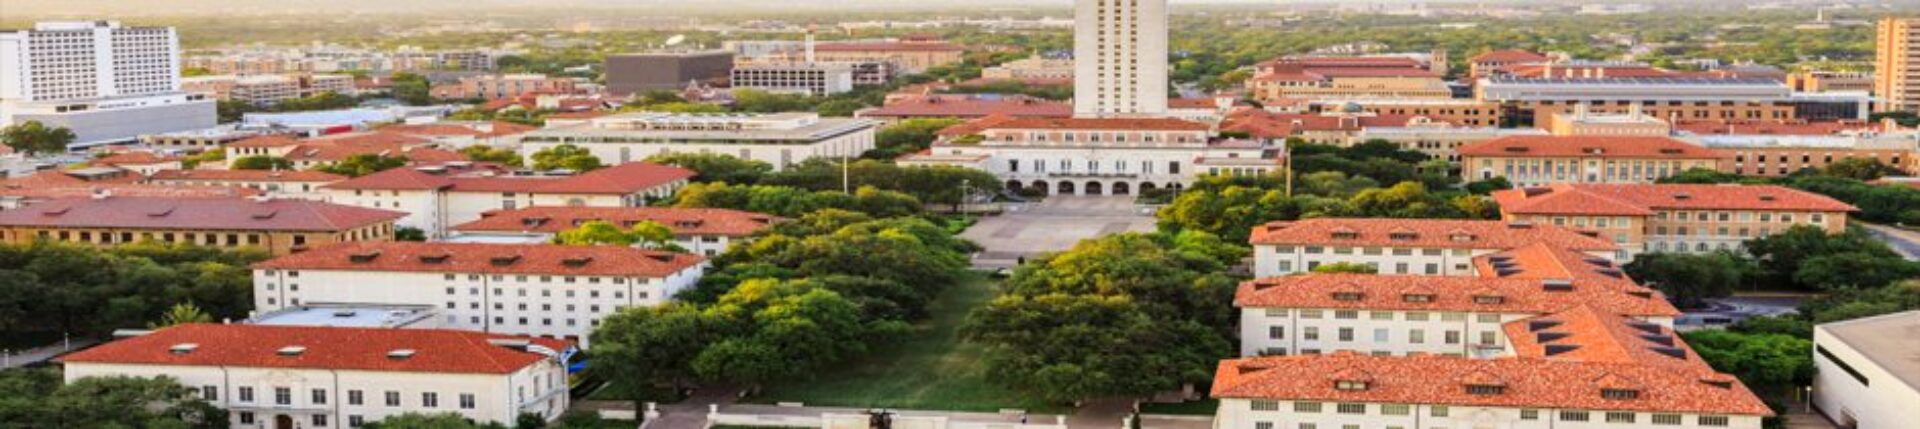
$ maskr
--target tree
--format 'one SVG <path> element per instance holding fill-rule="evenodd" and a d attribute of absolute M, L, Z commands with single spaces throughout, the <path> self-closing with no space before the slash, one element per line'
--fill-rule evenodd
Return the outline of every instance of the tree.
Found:
<path fill-rule="evenodd" d="M 1812 383 L 1814 368 L 1812 362 L 1812 342 L 1806 339 L 1776 334 L 1744 334 L 1721 330 L 1700 330 L 1682 334 L 1690 347 L 1715 369 L 1737 376 L 1743 381 L 1758 388 L 1778 388 L 1805 385 Z"/>
<path fill-rule="evenodd" d="M 1075 295 L 1058 293 L 1036 296 L 1006 295 L 971 313 L 962 332 L 968 340 L 986 345 L 989 380 L 1060 403 L 1107 396 L 1142 396 L 1209 379 L 1219 357 L 1232 354 L 1228 343 L 1214 330 L 1190 321 L 1156 320 L 1126 296 Z"/>
<path fill-rule="evenodd" d="M 249 102 L 241 100 L 221 100 L 216 102 L 216 110 L 218 122 L 224 124 L 238 122 L 244 119 L 244 115 L 248 113 L 261 111 L 261 109 Z"/>
<path fill-rule="evenodd" d="M 361 427 L 371 429 L 505 429 L 505 426 L 497 423 L 479 424 L 456 413 L 451 412 L 433 414 L 409 413 L 390 416 L 378 421 L 368 422 Z"/>
<path fill-rule="evenodd" d="M 648 158 L 647 162 L 665 165 L 671 165 L 689 169 L 697 173 L 695 180 L 701 182 L 718 182 L 745 185 L 752 185 L 773 171 L 772 165 L 765 162 L 739 158 L 721 154 L 680 152 L 661 154 Z"/>
<path fill-rule="evenodd" d="M 417 74 L 405 72 L 394 73 L 391 79 L 392 95 L 400 101 L 409 105 L 420 106 L 432 104 L 431 84 L 427 78 Z"/>
<path fill-rule="evenodd" d="M 350 156 L 343 160 L 319 167 L 314 170 L 351 177 L 360 177 L 383 171 L 406 166 L 410 162 L 405 156 L 392 156 L 377 154 L 358 154 Z"/>
<path fill-rule="evenodd" d="M 293 170 L 293 163 L 285 158 L 261 155 L 236 158 L 229 164 L 229 168 L 235 170 Z"/>
<path fill-rule="evenodd" d="M 610 245 L 627 246 L 638 246 L 650 249 L 681 252 L 686 250 L 675 244 L 673 230 L 655 221 L 641 221 L 626 229 L 605 221 L 590 221 L 557 234 L 554 240 L 556 244 L 576 246 Z"/>
<path fill-rule="evenodd" d="M 461 148 L 458 152 L 475 162 L 489 162 L 517 168 L 524 166 L 524 160 L 518 153 L 510 149 L 481 145 L 475 145 Z"/>
<path fill-rule="evenodd" d="M 55 153 L 63 153 L 76 138 L 75 134 L 70 130 L 64 127 L 50 127 L 39 121 L 30 120 L 19 124 L 6 126 L 0 129 L 0 140 L 4 140 L 4 144 L 14 150 L 25 154 L 32 155 Z"/>
<path fill-rule="evenodd" d="M 1651 253 L 1641 255 L 1623 267 L 1625 272 L 1645 285 L 1662 291 L 1673 304 L 1684 309 L 1703 307 L 1706 299 L 1725 297 L 1731 295 L 1735 288 L 1742 284 L 1751 270 L 1742 259 L 1728 253 L 1688 254 L 1668 253 Z"/>
<path fill-rule="evenodd" d="M 564 144 L 536 151 L 531 157 L 534 170 L 568 170 L 576 172 L 585 172 L 603 168 L 604 164 L 588 150 L 572 144 Z"/>
<path fill-rule="evenodd" d="M 1667 184 L 1714 184 L 1739 183 L 1745 180 L 1744 176 L 1720 171 L 1708 168 L 1693 168 L 1678 174 L 1659 179 L 1656 183 Z"/>
<path fill-rule="evenodd" d="M 398 241 L 419 242 L 425 242 L 428 238 L 424 230 L 413 227 L 396 227 L 394 233 L 394 240 Z"/>
<path fill-rule="evenodd" d="M 1793 273 L 1794 283 L 1824 291 L 1846 288 L 1877 288 L 1920 275 L 1920 265 L 1902 258 L 1876 254 L 1868 252 L 1844 252 L 1814 256 L 1804 259 Z"/>
<path fill-rule="evenodd" d="M 1470 193 L 1476 195 L 1489 195 L 1495 191 L 1513 189 L 1514 185 L 1507 179 L 1503 176 L 1498 176 L 1487 180 L 1477 181 L 1466 184 L 1464 188 Z"/>
<path fill-rule="evenodd" d="M 1905 174 L 1901 170 L 1881 163 L 1878 159 L 1870 158 L 1845 158 L 1831 163 L 1821 172 L 1826 175 L 1865 181 L 1876 180 L 1886 176 Z"/>
<path fill-rule="evenodd" d="M 63 385 L 57 371 L 17 369 L 0 371 L 0 419 L 10 427 L 89 428 L 121 427 L 212 429 L 228 427 L 227 412 L 202 400 L 195 389 L 181 385 L 171 377 L 142 378 L 132 377 L 85 377 Z"/>
<path fill-rule="evenodd" d="M 1762 269 L 1757 283 L 1771 289 L 1817 291 L 1822 290 L 1820 285 L 1804 283 L 1800 280 L 1823 281 L 1834 277 L 1816 272 L 1804 277 L 1798 276 L 1798 271 L 1806 268 L 1809 260 L 1826 255 L 1854 254 L 1856 258 L 1873 259 L 1897 259 L 1901 258 L 1883 243 L 1857 230 L 1841 234 L 1829 234 L 1823 228 L 1805 225 L 1800 225 L 1775 234 L 1750 240 L 1744 247 Z M 1828 261 L 1815 269 L 1822 270 L 1839 266 L 1840 261 Z M 1883 285 L 1862 285 L 1869 287 L 1878 287 Z"/>
<path fill-rule="evenodd" d="M 1313 268 L 1311 272 L 1324 274 L 1339 273 L 1362 274 L 1377 274 L 1379 270 L 1375 267 L 1367 264 L 1348 262 L 1337 262 L 1333 263 L 1323 264 Z"/>
<path fill-rule="evenodd" d="M 214 321 L 213 317 L 190 302 L 177 303 L 169 308 L 165 315 L 157 322 L 149 324 L 149 328 L 157 329 L 181 324 L 196 323 L 210 323 Z"/>
<path fill-rule="evenodd" d="M 930 119 L 924 118 L 904 120 L 881 129 L 875 136 L 876 148 L 862 156 L 871 159 L 890 159 L 927 149 L 937 139 L 939 131 L 961 123 L 959 120 L 939 118 Z"/>
<path fill-rule="evenodd" d="M 78 337 L 108 333 L 116 329 L 146 328 L 149 323 L 165 318 L 170 307 L 190 301 L 212 320 L 245 318 L 253 306 L 251 271 L 246 267 L 269 256 L 258 250 L 231 251 L 187 245 L 138 242 L 107 248 L 48 242 L 0 246 L 0 337 L 27 339 L 57 337 L 64 332 Z"/>
<path fill-rule="evenodd" d="M 595 364 L 591 370 L 618 380 L 637 380 L 668 385 L 679 391 L 697 379 L 691 365 L 696 356 L 724 333 L 717 328 L 719 321 L 711 320 L 697 305 L 681 302 L 672 302 L 664 305 L 652 307 L 636 307 L 620 311 L 606 318 L 591 335 Z M 629 399 L 643 399 L 637 396 Z"/>
<path fill-rule="evenodd" d="M 867 104 L 852 100 L 833 100 L 821 103 L 814 107 L 814 111 L 824 117 L 852 117 L 858 110 L 866 108 Z"/>

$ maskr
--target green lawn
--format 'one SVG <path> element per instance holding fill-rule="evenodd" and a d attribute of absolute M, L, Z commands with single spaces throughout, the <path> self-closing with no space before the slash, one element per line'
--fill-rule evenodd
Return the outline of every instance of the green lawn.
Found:
<path fill-rule="evenodd" d="M 994 283 L 983 273 L 973 273 L 960 286 L 946 292 L 931 304 L 932 319 L 916 327 L 916 332 L 900 343 L 872 351 L 871 356 L 850 362 L 839 369 L 820 373 L 814 380 L 779 384 L 766 387 L 761 395 L 750 399 L 755 402 L 802 402 L 808 405 L 993 412 L 1002 409 L 1023 409 L 1032 412 L 1061 412 L 1065 409 L 991 383 L 985 379 L 983 346 L 961 342 L 958 331 L 968 312 L 992 299 Z"/>
<path fill-rule="evenodd" d="M 1219 402 L 1213 399 L 1204 399 L 1200 400 L 1178 403 L 1143 403 L 1140 411 L 1144 414 L 1183 415 L 1215 415 L 1218 410 Z"/>

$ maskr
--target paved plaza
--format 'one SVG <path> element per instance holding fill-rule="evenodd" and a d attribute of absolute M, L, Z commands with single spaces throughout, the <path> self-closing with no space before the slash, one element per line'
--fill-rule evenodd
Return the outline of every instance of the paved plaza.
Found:
<path fill-rule="evenodd" d="M 1004 215 L 983 218 L 961 235 L 986 248 L 975 259 L 975 266 L 985 268 L 1013 267 L 1021 257 L 1030 257 L 1038 254 L 1065 250 L 1084 239 L 1126 232 L 1148 232 L 1154 229 L 1155 220 L 1152 215 L 1135 205 L 1132 196 L 1051 196 L 1042 202 L 1010 206 Z"/>

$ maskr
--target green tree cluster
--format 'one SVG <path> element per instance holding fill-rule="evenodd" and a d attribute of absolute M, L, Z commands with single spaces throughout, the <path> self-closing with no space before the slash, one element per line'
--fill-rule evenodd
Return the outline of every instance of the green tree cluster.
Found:
<path fill-rule="evenodd" d="M 184 386 L 171 377 L 142 378 L 130 377 L 85 377 L 63 384 L 58 371 L 35 369 L 0 370 L 0 422 L 0 426 L 27 428 L 155 428 L 216 429 L 229 427 L 228 413 L 202 399 L 195 388 Z"/>
<path fill-rule="evenodd" d="M 773 172 L 773 166 L 765 162 L 720 154 L 685 152 L 656 155 L 647 159 L 647 162 L 682 167 L 696 172 L 695 181 L 708 183 L 715 182 L 743 185 L 757 184 L 763 177 Z"/>
<path fill-rule="evenodd" d="M 852 195 L 837 191 L 810 191 L 793 187 L 764 185 L 733 185 L 725 183 L 694 183 L 680 190 L 670 204 L 674 207 L 689 208 L 722 208 L 770 214 L 786 217 L 798 217 L 826 209 L 834 209 L 858 212 L 881 218 L 916 215 L 922 212 L 922 202 L 908 194 L 880 190 L 872 186 L 858 188 Z"/>
<path fill-rule="evenodd" d="M 888 160 L 927 149 L 936 139 L 940 130 L 962 123 L 960 120 L 939 118 L 918 118 L 904 120 L 881 129 L 876 135 L 876 147 L 862 156 L 869 159 Z"/>
<path fill-rule="evenodd" d="M 637 246 L 650 249 L 685 253 L 685 249 L 674 243 L 674 235 L 671 229 L 657 222 L 649 221 L 640 221 L 624 229 L 617 225 L 604 221 L 591 221 L 556 234 L 554 240 L 555 244 L 578 246 L 613 245 L 622 246 Z"/>
<path fill-rule="evenodd" d="M 360 177 L 383 171 L 406 166 L 410 162 L 405 156 L 391 156 L 380 154 L 357 154 L 340 161 L 318 167 L 312 170 L 350 177 Z"/>
<path fill-rule="evenodd" d="M 602 161 L 585 148 L 570 144 L 563 144 L 537 151 L 530 156 L 534 169 L 544 171 L 562 169 L 577 172 L 585 172 L 607 167 Z"/>
<path fill-rule="evenodd" d="M 1405 182 L 1386 188 L 1378 188 L 1371 179 L 1353 178 L 1343 173 L 1330 171 L 1307 174 L 1298 181 L 1295 196 L 1286 196 L 1284 179 L 1276 176 L 1204 176 L 1155 214 L 1161 232 L 1200 231 L 1219 236 L 1230 242 L 1245 242 L 1254 227 L 1268 222 L 1318 217 L 1378 217 L 1411 218 L 1490 219 L 1497 217 L 1498 209 L 1489 198 L 1456 191 L 1432 192 L 1420 182 Z"/>
<path fill-rule="evenodd" d="M 174 305 L 193 303 L 213 320 L 244 318 L 253 307 L 250 264 L 266 259 L 265 251 L 226 251 L 203 247 L 142 242 L 104 248 L 58 243 L 0 245 L 0 337 L 33 338 L 68 333 L 76 337 L 105 334 L 115 329 L 148 327 L 149 323 L 161 321 Z"/>
<path fill-rule="evenodd" d="M 6 146 L 17 152 L 31 155 L 36 154 L 46 154 L 63 153 L 67 151 L 67 146 L 75 140 L 76 136 L 71 130 L 64 127 L 50 127 L 39 121 L 30 120 L 19 124 L 9 125 L 0 129 L 0 138 Z"/>
<path fill-rule="evenodd" d="M 482 145 L 473 145 L 458 150 L 471 161 L 495 163 L 516 168 L 524 166 L 524 159 L 515 151 L 511 149 Z"/>
<path fill-rule="evenodd" d="M 257 155 L 255 156 L 247 156 L 234 159 L 229 165 L 229 169 L 240 170 L 293 170 L 293 163 L 289 160 L 285 158 L 265 155 Z M 208 151 L 211 152 L 217 152 L 224 153 L 224 151 Z"/>

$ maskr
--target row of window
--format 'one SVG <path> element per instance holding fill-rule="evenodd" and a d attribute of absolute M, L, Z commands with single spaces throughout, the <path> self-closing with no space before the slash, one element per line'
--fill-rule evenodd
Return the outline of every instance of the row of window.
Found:
<path fill-rule="evenodd" d="M 292 388 L 284 387 L 274 387 L 272 405 L 293 405 L 294 392 Z M 255 390 L 253 386 L 241 386 L 236 388 L 235 401 L 239 403 L 256 403 Z M 321 388 L 309 389 L 309 405 L 325 405 L 329 403 L 328 390 Z M 439 392 L 421 392 L 418 405 L 423 408 L 439 408 Z M 469 393 L 461 393 L 457 395 L 459 409 L 468 410 L 473 409 L 477 406 L 476 395 Z M 398 391 L 384 391 L 383 404 L 387 407 L 402 407 L 402 393 Z M 365 396 L 362 390 L 346 390 L 346 405 L 357 406 L 365 405 Z M 218 402 L 220 389 L 215 385 L 205 385 L 201 387 L 202 397 L 211 402 Z"/>
<path fill-rule="evenodd" d="M 1558 421 L 1583 422 L 1592 421 L 1597 413 L 1603 421 L 1610 423 L 1637 423 L 1640 419 L 1639 413 L 1620 411 L 1599 412 L 1582 410 L 1561 410 L 1556 413 Z M 1371 405 L 1363 403 L 1335 403 L 1333 412 L 1338 414 L 1361 415 L 1369 414 L 1369 409 L 1377 409 L 1379 415 L 1392 416 L 1412 416 L 1414 407 L 1408 404 L 1385 404 Z M 1649 415 L 1647 421 L 1657 425 L 1684 425 L 1684 416 L 1679 414 L 1654 413 Z M 1292 402 L 1292 413 L 1315 414 L 1325 412 L 1324 402 Z M 1730 418 L 1726 416 L 1699 415 L 1694 421 L 1700 426 L 1723 427 L 1730 425 Z M 1281 411 L 1280 400 L 1254 400 L 1249 402 L 1249 410 L 1254 411 Z M 1542 409 L 1520 409 L 1519 420 L 1534 421 L 1543 419 Z M 1428 405 L 1428 415 L 1432 417 L 1450 417 L 1450 407 L 1441 405 Z M 1312 429 L 1316 427 L 1316 423 L 1300 423 L 1300 429 Z M 1256 422 L 1256 427 L 1272 428 L 1272 422 Z M 1356 427 L 1359 425 L 1346 425 L 1343 427 Z M 1391 429 L 1399 426 L 1384 426 Z"/>

